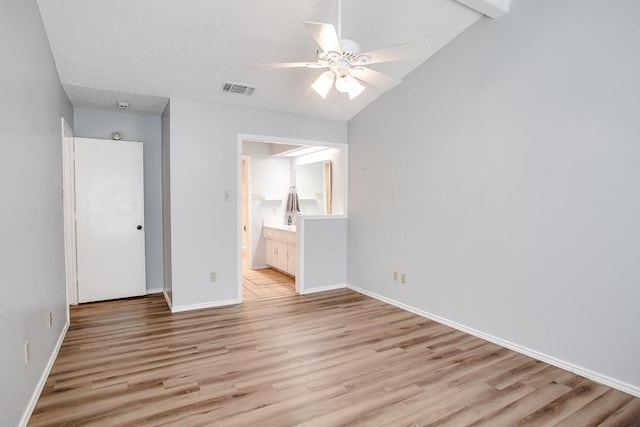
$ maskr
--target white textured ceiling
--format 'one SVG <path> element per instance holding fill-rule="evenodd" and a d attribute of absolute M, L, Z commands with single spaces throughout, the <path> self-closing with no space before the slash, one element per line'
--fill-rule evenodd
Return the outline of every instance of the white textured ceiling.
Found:
<path fill-rule="evenodd" d="M 337 0 L 37 0 L 62 84 L 75 107 L 114 108 L 117 100 L 130 101 L 130 111 L 160 114 L 168 97 L 196 99 L 347 121 L 383 92 L 370 86 L 359 98 L 349 101 L 347 96 L 332 90 L 325 101 L 308 87 L 322 70 L 304 69 L 254 70 L 248 66 L 261 63 L 315 61 L 317 46 L 303 26 L 304 20 L 337 24 Z M 365 52 L 418 39 L 428 39 L 434 53 L 481 17 L 479 13 L 453 0 L 342 0 L 342 36 L 357 41 Z M 400 79 L 423 62 L 413 60 L 370 66 Z M 224 81 L 254 85 L 257 90 L 250 96 L 221 92 Z"/>

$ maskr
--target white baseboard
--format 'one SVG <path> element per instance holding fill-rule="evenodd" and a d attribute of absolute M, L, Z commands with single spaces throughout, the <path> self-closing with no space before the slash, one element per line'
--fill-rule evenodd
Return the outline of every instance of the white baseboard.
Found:
<path fill-rule="evenodd" d="M 39 398 L 51 371 L 68 330 L 70 325 L 70 320 L 67 319 L 52 353 L 36 387 L 32 396 L 29 404 L 25 411 L 19 424 L 20 427 L 26 427 L 28 423 Z"/>
<path fill-rule="evenodd" d="M 163 290 L 162 292 L 169 309 L 173 312 L 172 309 L 172 304 L 171 300 L 168 295 L 166 291 L 167 290 Z"/>
<path fill-rule="evenodd" d="M 242 303 L 242 299 L 231 299 L 227 300 L 213 301 L 212 302 L 175 306 L 177 305 L 170 306 L 171 313 L 176 313 L 181 312 L 201 309 L 219 307 L 223 306 L 234 305 Z M 166 293 L 165 296 L 166 299 Z"/>
<path fill-rule="evenodd" d="M 343 283 L 339 284 L 336 284 L 318 287 L 308 288 L 310 289 L 305 289 L 299 294 L 303 295 L 321 292 L 334 290 L 347 288 L 348 286 L 347 284 Z"/>
<path fill-rule="evenodd" d="M 146 293 L 147 295 L 154 294 L 163 293 L 163 288 L 152 288 L 150 289 L 146 289 Z"/>
<path fill-rule="evenodd" d="M 600 383 L 638 397 L 640 397 L 640 387 L 601 374 L 529 348 L 508 341 L 444 318 L 391 299 L 367 290 L 363 289 L 351 284 L 346 284 L 348 288 L 383 302 L 461 331 L 533 358 L 576 374 Z"/>

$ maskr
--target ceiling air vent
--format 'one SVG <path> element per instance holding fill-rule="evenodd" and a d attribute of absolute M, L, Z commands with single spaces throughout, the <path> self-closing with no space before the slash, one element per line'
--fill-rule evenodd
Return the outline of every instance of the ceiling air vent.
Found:
<path fill-rule="evenodd" d="M 233 93 L 244 95 L 252 95 L 255 90 L 255 87 L 250 86 L 242 84 L 235 83 L 225 82 L 223 86 L 223 91 Z"/>

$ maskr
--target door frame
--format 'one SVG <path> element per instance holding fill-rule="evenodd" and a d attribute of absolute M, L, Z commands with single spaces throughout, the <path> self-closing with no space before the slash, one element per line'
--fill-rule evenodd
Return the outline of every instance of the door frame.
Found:
<path fill-rule="evenodd" d="M 66 289 L 68 305 L 78 305 L 77 279 L 77 252 L 76 229 L 75 204 L 75 171 L 74 164 L 75 160 L 74 155 L 75 146 L 73 130 L 63 117 L 61 118 L 62 130 L 62 156 L 63 202 L 65 261 Z"/>
<path fill-rule="evenodd" d="M 237 166 L 236 183 L 236 194 L 240 195 L 242 190 L 242 175 L 243 141 L 270 144 L 283 144 L 313 146 L 321 146 L 332 147 L 342 149 L 346 147 L 347 143 L 337 143 L 333 142 L 282 137 L 237 133 L 237 153 L 236 162 Z M 304 231 L 303 224 L 299 222 L 299 226 L 297 235 L 296 256 L 297 265 L 295 279 L 295 289 L 298 294 L 304 294 L 304 241 L 303 237 Z M 237 227 L 236 247 L 237 259 L 237 299 L 242 303 L 243 299 L 242 270 L 242 234 L 241 225 Z M 242 223 L 242 197 L 238 196 L 236 203 L 237 225 Z M 251 204 L 253 198 L 250 184 L 251 178 L 249 174 L 248 198 Z M 345 196 L 344 204 L 345 212 L 347 209 L 347 191 L 345 188 Z M 251 206 L 249 204 L 248 221 L 251 222 Z M 251 236 L 249 233 L 248 238 L 248 244 L 251 245 Z"/>
<path fill-rule="evenodd" d="M 242 194 L 242 204 L 246 203 L 247 215 L 246 233 L 247 253 L 247 264 L 250 269 L 252 265 L 252 240 L 251 236 L 252 212 L 251 205 L 252 196 L 251 179 L 252 175 L 251 170 L 251 155 L 241 155 L 241 169 L 242 167 L 242 161 L 246 161 L 247 175 L 246 197 Z M 240 220 L 242 223 L 242 206 L 241 204 Z M 241 242 L 241 248 L 242 246 L 242 240 Z"/>

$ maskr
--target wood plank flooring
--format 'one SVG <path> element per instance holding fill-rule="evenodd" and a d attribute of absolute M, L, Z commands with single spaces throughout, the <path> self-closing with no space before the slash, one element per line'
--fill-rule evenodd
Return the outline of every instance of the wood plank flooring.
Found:
<path fill-rule="evenodd" d="M 339 425 L 402 426 L 406 425 L 469 426 L 555 425 L 564 426 L 640 426 L 640 399 L 610 388 L 348 290 L 340 290 L 305 296 L 296 296 L 249 302 L 236 306 L 170 314 L 161 295 L 78 306 L 72 309 L 70 329 L 31 419 L 29 426 L 330 426 Z"/>

